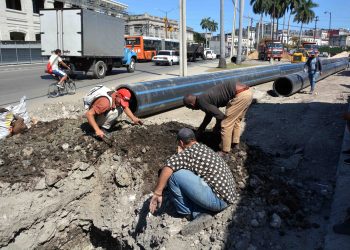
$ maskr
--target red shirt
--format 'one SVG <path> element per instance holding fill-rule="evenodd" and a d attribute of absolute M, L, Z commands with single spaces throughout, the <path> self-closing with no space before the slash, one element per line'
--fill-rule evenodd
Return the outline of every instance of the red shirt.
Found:
<path fill-rule="evenodd" d="M 91 109 L 93 109 L 97 115 L 102 114 L 109 110 L 114 109 L 118 106 L 121 106 L 124 108 L 129 107 L 129 103 L 127 101 L 125 105 L 120 104 L 118 105 L 115 103 L 115 99 L 117 94 L 117 92 L 115 92 L 111 95 L 112 101 L 113 99 L 112 107 L 110 107 L 110 102 L 108 98 L 106 97 L 100 97 L 95 100 L 91 106 L 90 110 Z"/>

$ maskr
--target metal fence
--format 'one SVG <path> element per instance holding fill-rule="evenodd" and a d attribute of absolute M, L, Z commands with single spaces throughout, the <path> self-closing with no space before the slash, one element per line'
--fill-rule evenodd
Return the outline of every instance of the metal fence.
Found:
<path fill-rule="evenodd" d="M 40 42 L 15 41 L 0 41 L 0 65 L 13 64 L 36 63 L 43 62 L 47 60 L 46 58 L 41 56 L 41 46 Z"/>

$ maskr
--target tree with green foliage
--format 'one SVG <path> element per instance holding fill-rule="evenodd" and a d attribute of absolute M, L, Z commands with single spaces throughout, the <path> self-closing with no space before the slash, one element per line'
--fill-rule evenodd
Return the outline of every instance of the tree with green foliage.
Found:
<path fill-rule="evenodd" d="M 302 32 L 303 24 L 307 24 L 311 22 L 312 22 L 315 17 L 315 13 L 312 9 L 318 6 L 318 4 L 313 2 L 312 0 L 302 0 L 302 1 L 298 7 L 297 7 L 295 16 L 294 17 L 294 21 L 298 23 L 301 23 L 299 35 L 299 47 L 302 37 Z"/>
<path fill-rule="evenodd" d="M 203 45 L 206 41 L 205 37 L 200 33 L 196 32 L 194 32 L 193 37 L 194 37 L 194 41 L 197 43 L 203 43 Z"/>
<path fill-rule="evenodd" d="M 206 47 L 207 45 L 207 35 L 208 31 L 210 28 L 211 22 L 211 18 L 209 17 L 205 18 L 202 19 L 200 24 L 202 29 L 205 30 L 206 34 L 205 33 L 205 37 Z"/>

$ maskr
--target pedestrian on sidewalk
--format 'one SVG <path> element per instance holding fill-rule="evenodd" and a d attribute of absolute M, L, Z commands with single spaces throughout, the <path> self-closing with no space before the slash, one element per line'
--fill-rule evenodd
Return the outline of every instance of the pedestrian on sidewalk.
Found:
<path fill-rule="evenodd" d="M 229 81 L 213 87 L 202 94 L 197 96 L 191 94 L 187 95 L 183 98 L 183 102 L 186 107 L 190 109 L 197 110 L 199 109 L 205 112 L 205 118 L 199 127 L 197 132 L 199 135 L 203 132 L 214 116 L 216 119 L 216 124 L 213 130 L 217 130 L 221 131 L 221 150 L 220 155 L 226 158 L 228 153 L 231 151 L 231 143 L 237 149 L 240 141 L 240 136 L 241 122 L 244 118 L 247 111 L 252 101 L 252 90 L 247 86 L 238 82 Z M 225 114 L 219 110 L 219 107 L 226 107 Z"/>
<path fill-rule="evenodd" d="M 170 192 L 172 201 L 178 213 L 190 219 L 197 218 L 201 213 L 210 214 L 221 211 L 234 201 L 235 192 L 233 175 L 225 162 L 214 151 L 203 144 L 197 142 L 193 130 L 186 128 L 182 128 L 177 135 L 178 152 L 168 159 L 160 174 L 159 178 L 151 199 L 149 209 L 152 214 L 161 206 L 163 199 L 163 192 L 166 186 Z"/>
<path fill-rule="evenodd" d="M 143 125 L 142 121 L 137 117 L 135 116 L 129 107 L 129 103 L 131 98 L 131 94 L 129 90 L 124 88 L 119 89 L 116 91 L 108 88 L 104 86 L 100 85 L 93 88 L 84 98 L 84 105 L 87 110 L 85 114 L 87 118 L 88 122 L 94 130 L 97 136 L 101 138 L 105 135 L 105 131 L 103 131 L 100 127 L 106 130 L 110 129 L 116 124 L 117 120 L 122 114 L 124 112 L 132 120 L 134 124 Z"/>
<path fill-rule="evenodd" d="M 314 93 L 316 82 L 317 78 L 321 75 L 322 75 L 322 65 L 318 56 L 315 51 L 311 51 L 309 55 L 309 57 L 305 65 L 306 68 L 308 73 L 310 85 L 311 88 L 309 93 L 312 94 Z"/>

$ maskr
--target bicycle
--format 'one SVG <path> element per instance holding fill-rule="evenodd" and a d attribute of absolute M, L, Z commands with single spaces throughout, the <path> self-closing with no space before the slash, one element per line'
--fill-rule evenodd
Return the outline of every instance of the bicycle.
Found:
<path fill-rule="evenodd" d="M 54 83 L 52 83 L 50 84 L 48 90 L 48 97 L 55 98 L 62 95 L 67 94 L 72 95 L 76 93 L 76 88 L 75 81 L 70 78 L 68 72 L 66 72 L 67 74 L 67 78 L 63 83 L 63 88 L 57 86 L 58 83 L 60 79 L 56 75 L 52 74 L 51 75 L 58 81 Z"/>

